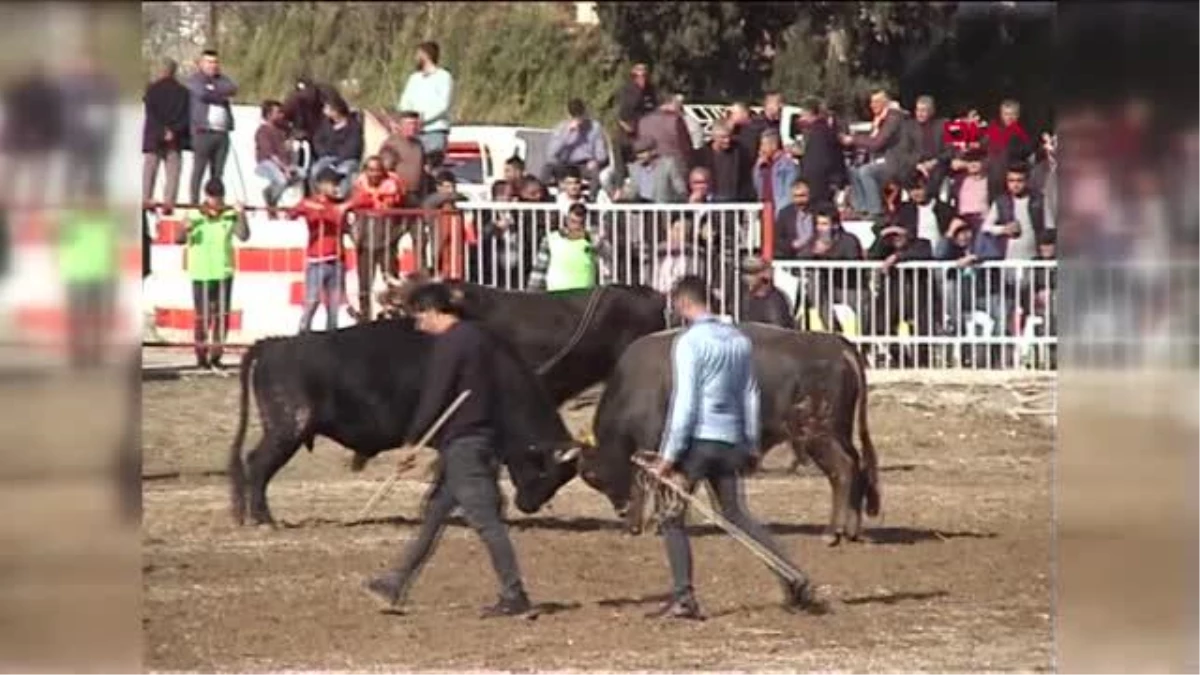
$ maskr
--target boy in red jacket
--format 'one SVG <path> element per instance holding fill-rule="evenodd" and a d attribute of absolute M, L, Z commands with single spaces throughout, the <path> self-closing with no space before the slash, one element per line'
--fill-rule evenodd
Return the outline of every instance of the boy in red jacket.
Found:
<path fill-rule="evenodd" d="M 351 204 L 339 201 L 336 197 L 342 176 L 332 169 L 325 169 L 316 178 L 317 194 L 302 201 L 288 213 L 290 217 L 304 219 L 308 228 L 308 240 L 306 252 L 304 308 L 299 328 L 300 333 L 310 332 L 312 319 L 323 295 L 326 312 L 326 330 L 331 332 L 337 330 L 337 314 L 344 297 L 345 258 L 342 238 L 347 231 L 346 216 Z"/>

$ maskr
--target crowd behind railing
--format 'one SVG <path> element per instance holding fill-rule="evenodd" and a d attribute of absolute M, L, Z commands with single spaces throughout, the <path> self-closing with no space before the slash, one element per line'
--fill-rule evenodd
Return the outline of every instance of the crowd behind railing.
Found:
<path fill-rule="evenodd" d="M 686 270 L 708 275 L 728 313 L 759 306 L 771 260 L 802 278 L 787 307 L 786 319 L 878 339 L 905 329 L 905 338 L 919 342 L 979 330 L 1000 338 L 1024 335 L 1030 323 L 1042 337 L 1054 334 L 1055 139 L 1046 133 L 1037 144 L 1020 125 L 1020 104 L 1007 99 L 990 125 L 968 110 L 963 120 L 989 126 L 988 134 L 954 135 L 928 95 L 919 97 L 910 115 L 881 90 L 869 96 L 870 124 L 848 125 L 814 97 L 803 100 L 787 134 L 782 134 L 783 96 L 768 92 L 758 115 L 738 101 L 704 133 L 683 111 L 682 96 L 654 87 L 647 64 L 637 64 L 617 97 L 617 125 L 611 138 L 577 98 L 566 102 L 567 119 L 552 129 L 547 161 L 538 176 L 528 175 L 519 155 L 506 160 L 503 177 L 490 186 L 493 204 L 464 203 L 455 175 L 442 166 L 452 124 L 453 76 L 441 63 L 436 42 L 417 48 L 418 68 L 406 81 L 388 137 L 376 154 L 366 155 L 362 117 L 335 88 L 302 78 L 283 101 L 265 100 L 255 140 L 256 174 L 264 180 L 263 202 L 272 213 L 303 219 L 308 228 L 306 313 L 317 298 L 344 293 L 343 231 L 359 259 L 358 313 L 369 319 L 374 270 L 396 275 L 399 240 L 408 234 L 422 265 L 444 277 L 528 290 L 555 290 L 607 282 L 646 283 L 662 290 Z M 179 152 L 192 151 L 191 202 L 208 206 L 189 213 L 181 240 L 198 247 L 239 235 L 225 209 L 222 180 L 232 121 L 230 103 L 238 88 L 213 51 L 205 51 L 183 85 L 169 60 L 146 94 L 144 197 L 148 208 L 166 216 L 176 208 Z M 169 174 L 163 200 L 153 201 L 157 170 L 165 162 Z M 305 193 L 298 204 L 280 204 L 294 184 Z M 921 349 L 912 358 L 928 363 L 930 349 Z M 422 217 L 404 217 L 402 209 L 422 209 Z M 905 354 L 887 350 L 882 359 L 904 359 Z M 982 359 L 970 354 L 955 361 L 974 364 Z M 212 243 L 213 260 L 223 255 Z"/>

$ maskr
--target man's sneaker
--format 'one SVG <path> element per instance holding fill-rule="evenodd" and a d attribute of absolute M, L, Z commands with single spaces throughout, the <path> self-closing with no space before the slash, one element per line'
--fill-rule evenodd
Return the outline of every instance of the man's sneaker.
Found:
<path fill-rule="evenodd" d="M 647 614 L 647 618 L 680 619 L 696 620 L 701 621 L 705 619 L 694 597 L 689 596 L 681 599 L 673 599 L 664 604 L 661 608 Z"/>
<path fill-rule="evenodd" d="M 197 368 L 201 370 L 206 370 L 210 369 L 210 362 L 207 355 L 197 355 L 196 360 Z"/>
<path fill-rule="evenodd" d="M 523 592 L 519 595 L 512 598 L 502 598 L 494 605 L 484 608 L 479 617 L 485 619 L 490 618 L 520 616 L 530 612 L 532 605 L 526 594 Z"/>
<path fill-rule="evenodd" d="M 400 581 L 393 572 L 368 579 L 362 584 L 362 588 L 374 599 L 382 605 L 382 609 L 395 610 L 400 603 L 401 585 Z"/>
<path fill-rule="evenodd" d="M 819 616 L 828 614 L 832 611 L 829 602 L 819 594 L 818 589 L 810 582 L 805 582 L 801 584 L 790 584 L 784 602 L 785 609 L 796 614 L 801 612 Z"/>

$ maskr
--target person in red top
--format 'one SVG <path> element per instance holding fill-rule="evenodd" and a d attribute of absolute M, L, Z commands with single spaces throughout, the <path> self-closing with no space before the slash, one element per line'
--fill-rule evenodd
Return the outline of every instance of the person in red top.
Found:
<path fill-rule="evenodd" d="M 476 246 L 478 242 L 473 222 L 469 219 L 456 207 L 456 203 L 466 198 L 456 192 L 456 182 L 454 174 L 448 171 L 442 171 L 436 176 L 437 192 L 429 197 L 424 204 L 425 208 L 435 212 L 431 217 L 436 245 L 436 274 L 442 279 L 465 279 L 466 263 L 471 247 Z"/>
<path fill-rule="evenodd" d="M 327 314 L 326 330 L 331 332 L 337 330 L 337 313 L 344 296 L 344 282 L 345 268 L 342 238 L 346 231 L 347 214 L 351 203 L 338 201 L 336 196 L 342 176 L 332 169 L 324 169 L 316 178 L 317 195 L 303 200 L 289 212 L 289 217 L 304 219 L 308 228 L 308 241 L 306 249 L 305 290 L 304 306 L 299 328 L 300 333 L 310 332 L 314 314 L 322 299 L 322 290 Z"/>
<path fill-rule="evenodd" d="M 364 170 L 355 181 L 349 207 L 355 211 L 353 215 L 352 235 L 355 242 L 359 300 L 359 322 L 372 320 L 371 291 L 376 268 L 381 269 L 385 275 L 394 278 L 399 276 L 398 244 L 404 230 L 399 217 L 370 213 L 377 210 L 401 208 L 405 198 L 405 188 L 401 180 L 387 171 L 380 156 L 371 156 L 365 163 Z"/>

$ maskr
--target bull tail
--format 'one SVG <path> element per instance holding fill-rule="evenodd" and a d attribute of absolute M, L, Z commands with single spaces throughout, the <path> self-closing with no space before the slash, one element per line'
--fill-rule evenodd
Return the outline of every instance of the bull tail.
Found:
<path fill-rule="evenodd" d="M 239 525 L 244 523 L 246 504 L 246 487 L 245 468 L 242 452 L 247 429 L 249 402 L 249 389 L 252 366 L 259 353 L 260 343 L 254 343 L 244 354 L 239 365 L 239 375 L 240 385 L 238 422 L 228 458 L 227 472 L 230 480 L 231 496 L 231 508 L 234 521 Z"/>
<path fill-rule="evenodd" d="M 863 467 L 862 472 L 866 487 L 865 494 L 867 514 L 872 517 L 878 516 L 881 509 L 881 497 L 878 476 L 878 457 L 870 435 L 868 421 L 868 387 L 865 374 L 866 364 L 865 359 L 858 349 L 853 348 L 843 351 L 843 355 L 850 364 L 856 376 L 859 394 L 856 398 L 857 422 L 859 437 L 862 448 Z"/>

